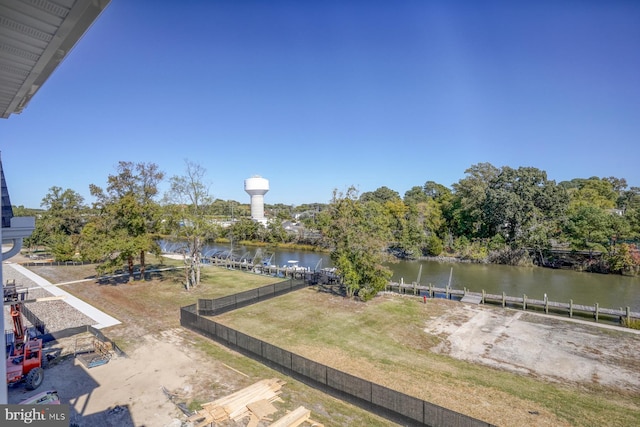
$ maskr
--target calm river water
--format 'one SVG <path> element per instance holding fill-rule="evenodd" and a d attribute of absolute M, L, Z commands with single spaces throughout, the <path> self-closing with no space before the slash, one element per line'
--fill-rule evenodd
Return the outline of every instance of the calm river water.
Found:
<path fill-rule="evenodd" d="M 518 296 L 525 294 L 530 298 L 542 299 L 546 292 L 550 301 L 568 302 L 571 298 L 575 304 L 592 305 L 597 302 L 601 307 L 616 308 L 630 306 L 632 311 L 640 312 L 640 277 L 630 277 L 615 275 L 607 275 L 534 267 L 518 267 L 464 263 L 449 263 L 433 261 L 401 261 L 389 265 L 393 272 L 392 281 L 410 283 L 415 282 L 420 274 L 420 284 L 438 287 L 446 287 L 451 273 L 451 287 L 457 289 L 465 288 L 477 292 L 484 290 L 488 293 L 500 294 L 504 291 L 507 295 Z M 328 255 L 314 252 L 277 250 L 273 254 L 271 264 L 282 266 L 290 260 L 299 260 L 299 265 L 315 269 L 331 267 L 331 263 Z M 234 248 L 234 255 L 253 257 L 257 248 L 239 246 Z M 229 251 L 230 245 L 209 245 L 204 251 L 205 255 L 220 251 Z M 164 249 L 168 251 L 172 249 L 170 244 L 164 244 Z"/>

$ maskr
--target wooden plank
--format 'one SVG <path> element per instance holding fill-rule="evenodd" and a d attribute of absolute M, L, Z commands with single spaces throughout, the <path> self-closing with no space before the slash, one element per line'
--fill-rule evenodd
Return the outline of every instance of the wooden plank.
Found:
<path fill-rule="evenodd" d="M 300 425 L 306 421 L 310 418 L 310 411 L 303 406 L 301 406 L 290 412 L 270 425 L 270 427 L 296 427 Z"/>
<path fill-rule="evenodd" d="M 260 421 L 259 417 L 257 417 L 253 412 L 250 417 L 250 420 L 248 424 L 247 423 L 247 427 L 258 427 L 258 425 Z"/>
<path fill-rule="evenodd" d="M 277 408 L 273 404 L 267 400 L 262 399 L 257 401 L 250 403 L 246 405 L 248 409 L 260 419 L 262 419 L 276 412 L 277 412 Z"/>

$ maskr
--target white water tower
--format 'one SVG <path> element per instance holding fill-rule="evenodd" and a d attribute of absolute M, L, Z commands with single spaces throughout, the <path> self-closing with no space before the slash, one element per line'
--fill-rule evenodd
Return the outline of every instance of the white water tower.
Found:
<path fill-rule="evenodd" d="M 251 218 L 255 221 L 265 223 L 266 221 L 264 215 L 264 196 L 269 190 L 269 182 L 268 180 L 257 175 L 244 180 L 244 189 L 251 197 Z"/>

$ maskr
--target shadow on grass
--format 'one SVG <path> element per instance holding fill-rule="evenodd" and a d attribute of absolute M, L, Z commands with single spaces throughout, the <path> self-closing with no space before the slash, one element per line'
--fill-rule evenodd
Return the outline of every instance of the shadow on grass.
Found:
<path fill-rule="evenodd" d="M 323 293 L 328 293 L 337 296 L 346 297 L 346 290 L 343 286 L 336 284 L 317 284 L 316 287 L 317 291 Z"/>
<path fill-rule="evenodd" d="M 142 281 L 143 279 L 142 275 L 139 269 L 135 269 L 132 275 L 127 272 L 123 272 L 122 270 L 118 270 L 111 275 L 106 275 L 100 276 L 94 275 L 85 278 L 87 279 L 95 279 L 98 285 L 105 286 L 105 285 L 116 286 L 129 283 L 133 281 Z M 145 272 L 144 277 L 144 281 L 156 281 L 163 282 L 168 280 L 173 281 L 179 280 L 182 276 L 178 270 L 166 270 L 167 266 L 149 266 Z M 163 271 L 159 271 L 162 267 Z"/>

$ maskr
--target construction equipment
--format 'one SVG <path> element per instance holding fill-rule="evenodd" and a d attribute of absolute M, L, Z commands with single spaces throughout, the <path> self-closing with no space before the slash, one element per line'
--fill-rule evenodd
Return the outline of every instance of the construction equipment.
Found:
<path fill-rule="evenodd" d="M 7 384 L 12 384 L 24 381 L 26 388 L 32 390 L 38 388 L 42 383 L 44 379 L 43 360 L 43 343 L 42 339 L 36 337 L 35 334 L 31 335 L 28 329 L 23 324 L 21 311 L 22 305 L 25 300 L 27 293 L 26 289 L 20 289 L 16 287 L 15 281 L 10 282 L 8 280 L 4 290 L 4 305 L 11 305 L 11 316 L 13 324 L 13 341 L 9 347 L 7 353 L 6 367 L 7 375 Z"/>
<path fill-rule="evenodd" d="M 101 341 L 98 337 L 92 336 L 90 337 L 83 337 L 76 339 L 75 348 L 74 352 L 75 356 L 85 367 L 90 368 L 107 364 L 114 354 L 113 344 L 108 341 Z"/>

